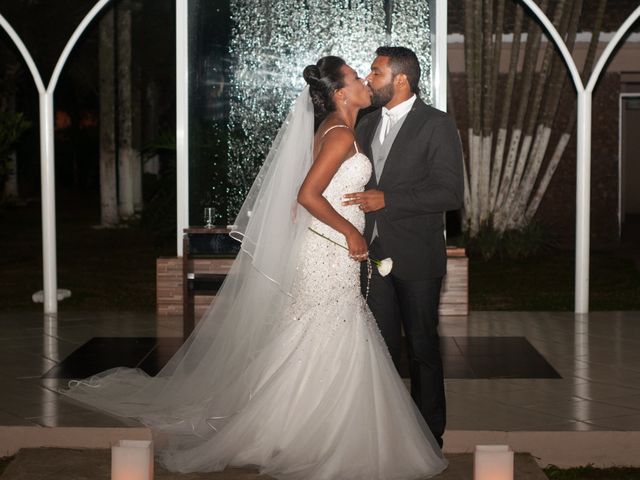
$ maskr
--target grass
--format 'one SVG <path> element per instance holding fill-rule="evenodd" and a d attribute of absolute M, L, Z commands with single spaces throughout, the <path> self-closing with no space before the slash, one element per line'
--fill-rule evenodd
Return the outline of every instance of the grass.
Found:
<path fill-rule="evenodd" d="M 552 465 L 545 468 L 544 472 L 550 480 L 636 480 L 640 479 L 640 468 L 624 467 L 596 468 L 592 466 L 587 466 L 565 469 L 561 469 Z"/>
<path fill-rule="evenodd" d="M 158 256 L 175 255 L 175 244 L 156 245 L 151 233 L 134 224 L 118 229 L 96 229 L 92 227 L 100 222 L 97 201 L 61 196 L 58 201 L 58 287 L 72 290 L 72 297 L 60 303 L 60 310 L 154 311 L 155 305 L 155 261 Z M 553 250 L 533 258 L 518 261 L 484 260 L 474 258 L 470 259 L 470 305 L 472 310 L 503 310 L 526 311 L 555 310 L 571 311 L 573 307 L 574 252 Z M 0 309 L 7 311 L 40 311 L 42 306 L 31 301 L 31 294 L 42 289 L 42 269 L 40 205 L 35 202 L 22 207 L 0 208 Z M 590 293 L 592 310 L 640 310 L 640 274 L 630 258 L 613 251 L 591 253 L 591 284 Z"/>
<path fill-rule="evenodd" d="M 574 255 L 572 251 L 552 250 L 525 260 L 494 260 L 471 259 L 469 268 L 470 302 L 471 310 L 494 310 L 539 311 L 543 310 L 572 311 L 574 306 Z M 607 252 L 592 252 L 590 264 L 590 310 L 640 310 L 640 273 L 635 267 L 632 259 L 621 255 L 614 251 Z"/>
<path fill-rule="evenodd" d="M 98 212 L 86 202 L 67 200 L 59 203 L 57 215 L 58 288 L 70 289 L 73 295 L 59 304 L 61 310 L 153 311 L 155 307 L 155 261 L 158 256 L 175 254 L 175 246 L 155 246 L 152 235 L 137 225 L 114 229 L 99 229 L 93 228 L 99 221 Z M 0 212 L 0 309 L 14 311 L 41 310 L 42 305 L 32 303 L 31 295 L 42 288 L 42 262 L 40 214 L 39 203 L 31 203 L 24 207 L 6 208 Z"/>

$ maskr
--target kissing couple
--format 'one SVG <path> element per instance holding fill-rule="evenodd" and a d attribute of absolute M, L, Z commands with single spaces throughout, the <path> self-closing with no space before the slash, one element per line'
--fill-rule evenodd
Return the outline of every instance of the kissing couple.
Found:
<path fill-rule="evenodd" d="M 226 467 L 255 466 L 264 474 L 282 480 L 421 479 L 439 474 L 448 466 L 441 449 L 446 417 L 444 384 L 438 334 L 438 305 L 446 263 L 443 212 L 460 208 L 463 200 L 462 154 L 456 125 L 448 115 L 425 104 L 419 97 L 420 66 L 415 53 L 405 47 L 379 47 L 365 79 L 339 57 L 325 56 L 301 72 L 307 84 L 293 105 L 237 217 L 231 235 L 243 245 L 217 297 L 183 346 L 154 378 L 137 369 L 117 368 L 74 383 L 62 394 L 112 414 L 135 418 L 153 429 L 160 462 L 171 471 L 223 471 Z M 410 394 L 396 369 L 407 341 L 411 378 Z M 393 260 L 391 273 L 375 266 L 385 257 Z M 356 123 L 361 109 L 376 107 Z"/>

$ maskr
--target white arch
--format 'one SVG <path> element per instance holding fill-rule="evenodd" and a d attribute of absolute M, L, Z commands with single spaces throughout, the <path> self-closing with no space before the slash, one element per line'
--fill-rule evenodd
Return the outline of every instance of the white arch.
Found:
<path fill-rule="evenodd" d="M 435 0 L 435 35 L 431 34 L 434 41 L 432 45 L 433 57 L 432 64 L 434 71 L 433 80 L 434 106 L 443 111 L 447 112 L 447 63 L 447 34 L 448 8 L 446 0 Z M 434 2 L 429 2 L 433 5 Z"/>
<path fill-rule="evenodd" d="M 54 129 L 54 117 L 53 94 L 62 69 L 79 38 L 87 27 L 95 17 L 110 0 L 99 0 L 79 24 L 67 42 L 57 62 L 50 80 L 46 88 L 37 67 L 24 43 L 6 19 L 0 13 L 0 26 L 4 29 L 16 46 L 26 63 L 33 77 L 39 93 L 39 113 L 41 168 L 42 238 L 43 242 L 43 270 L 44 314 L 57 314 L 57 272 L 56 239 L 55 188 Z"/>
<path fill-rule="evenodd" d="M 29 69 L 32 75 L 39 93 L 45 93 L 45 88 L 39 72 L 28 50 L 22 41 L 20 37 L 1 13 L 0 14 L 0 26 L 7 33 L 18 49 Z"/>
<path fill-rule="evenodd" d="M 98 14 L 111 0 L 99 0 L 86 15 L 76 28 L 64 48 L 57 62 L 49 82 L 47 90 L 53 92 L 56 86 L 62 70 L 71 52 L 75 46 L 78 40 L 88 26 Z"/>
<path fill-rule="evenodd" d="M 189 44 L 189 21 L 188 0 L 176 0 L 176 183 L 177 215 L 176 230 L 177 256 L 183 256 L 183 230 L 189 226 Z"/>
<path fill-rule="evenodd" d="M 571 76 L 577 89 L 583 89 L 583 87 L 580 73 L 564 41 L 553 24 L 546 15 L 533 0 L 522 0 L 527 6 L 541 22 L 547 30 L 556 45 L 559 49 L 570 71 Z"/>
<path fill-rule="evenodd" d="M 624 22 L 610 41 L 600 57 L 594 69 L 585 90 L 592 92 L 606 64 L 614 50 L 625 35 L 632 26 L 640 17 L 640 4 Z"/>
<path fill-rule="evenodd" d="M 576 200 L 576 241 L 575 264 L 575 292 L 574 309 L 576 313 L 589 313 L 589 291 L 590 203 L 591 145 L 592 94 L 596 84 L 609 58 L 626 33 L 640 16 L 640 6 L 638 6 L 620 27 L 601 55 L 595 67 L 585 88 L 575 62 L 562 38 L 546 15 L 536 4 L 533 0 L 522 0 L 536 17 L 544 26 L 561 53 L 570 73 L 577 91 L 577 141 Z"/>

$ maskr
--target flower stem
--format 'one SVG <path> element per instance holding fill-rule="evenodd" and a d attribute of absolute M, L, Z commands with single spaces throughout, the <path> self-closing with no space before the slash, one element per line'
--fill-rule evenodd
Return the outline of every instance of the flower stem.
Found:
<path fill-rule="evenodd" d="M 310 227 L 309 226 L 309 230 L 319 236 L 340 247 L 346 250 L 348 250 L 348 248 L 341 244 L 329 238 Z M 375 265 L 380 266 L 380 261 L 376 259 L 369 257 L 369 261 L 370 259 Z"/>

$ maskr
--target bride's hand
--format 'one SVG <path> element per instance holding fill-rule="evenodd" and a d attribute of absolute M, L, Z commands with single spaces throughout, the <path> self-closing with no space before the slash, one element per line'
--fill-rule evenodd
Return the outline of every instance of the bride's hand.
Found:
<path fill-rule="evenodd" d="M 368 247 L 366 242 L 364 238 L 358 231 L 354 229 L 354 231 L 346 235 L 346 240 L 349 252 L 349 256 L 353 259 L 360 262 L 365 261 L 368 257 Z"/>

